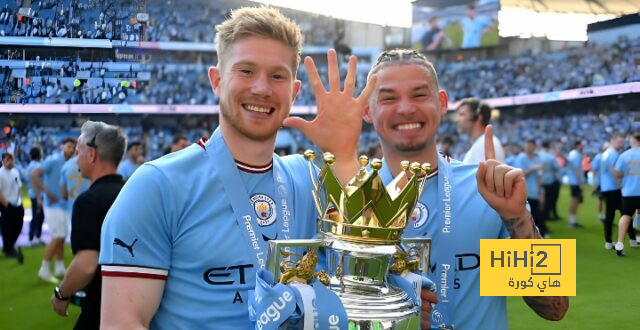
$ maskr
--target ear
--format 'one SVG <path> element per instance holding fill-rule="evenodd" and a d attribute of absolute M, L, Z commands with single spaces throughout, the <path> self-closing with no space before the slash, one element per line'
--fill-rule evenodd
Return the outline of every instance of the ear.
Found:
<path fill-rule="evenodd" d="M 366 106 L 364 109 L 363 114 L 363 118 L 366 123 L 371 124 L 373 123 L 371 112 L 372 111 L 370 106 L 368 102 Z"/>
<path fill-rule="evenodd" d="M 209 68 L 208 73 L 210 84 L 214 93 L 218 96 L 220 96 L 219 92 L 220 82 L 221 82 L 220 69 L 217 67 L 213 66 Z"/>
<path fill-rule="evenodd" d="M 91 148 L 91 153 L 92 151 L 91 158 L 91 163 L 93 163 L 97 162 L 98 158 L 98 150 L 94 148 Z"/>
<path fill-rule="evenodd" d="M 440 106 L 440 114 L 441 116 L 445 116 L 448 111 L 448 96 L 446 92 L 447 91 L 441 90 L 439 91 L 438 92 L 438 99 Z"/>
<path fill-rule="evenodd" d="M 301 81 L 296 79 L 293 84 L 292 97 L 292 101 L 291 99 L 292 104 L 293 104 L 301 88 Z"/>

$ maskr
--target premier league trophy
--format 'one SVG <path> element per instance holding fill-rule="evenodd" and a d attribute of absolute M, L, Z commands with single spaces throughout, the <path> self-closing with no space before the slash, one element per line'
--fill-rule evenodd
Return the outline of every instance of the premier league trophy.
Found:
<path fill-rule="evenodd" d="M 370 164 L 366 156 L 359 157 L 361 168 L 344 189 L 332 171 L 333 155 L 326 153 L 324 157 L 325 165 L 314 182 L 313 162 L 315 155 L 312 151 L 306 151 L 305 156 L 309 163 L 310 174 L 314 185 L 313 195 L 318 213 L 318 238 L 311 240 L 291 240 L 269 241 L 269 252 L 267 267 L 281 283 L 306 282 L 313 278 L 323 283 L 338 296 L 346 311 L 349 329 L 418 329 L 420 325 L 420 313 L 419 300 L 421 286 L 409 279 L 417 273 L 426 274 L 429 264 L 430 238 L 401 239 L 402 234 L 413 214 L 415 206 L 424 187 L 424 181 L 417 178 L 430 172 L 430 164 L 402 162 L 403 172 L 386 187 L 378 173 L 382 166 L 382 161 L 374 158 Z M 399 276 L 408 280 L 409 288 L 400 288 L 393 279 Z M 291 252 L 302 247 L 308 252 L 304 256 Z M 313 268 L 318 260 L 323 271 L 316 273 Z"/>

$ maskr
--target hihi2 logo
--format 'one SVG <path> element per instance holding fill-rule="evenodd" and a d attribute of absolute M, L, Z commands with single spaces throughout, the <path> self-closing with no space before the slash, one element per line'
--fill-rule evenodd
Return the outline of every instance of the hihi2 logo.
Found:
<path fill-rule="evenodd" d="M 482 239 L 480 246 L 480 296 L 575 296 L 576 288 L 576 251 L 575 240 L 571 239 L 544 240 L 528 239 L 512 239 L 508 240 L 494 239 Z"/>

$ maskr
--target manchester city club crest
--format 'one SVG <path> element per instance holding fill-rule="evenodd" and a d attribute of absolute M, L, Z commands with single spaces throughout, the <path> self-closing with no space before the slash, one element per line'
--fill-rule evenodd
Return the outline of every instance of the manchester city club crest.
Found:
<path fill-rule="evenodd" d="M 275 222 L 276 216 L 276 206 L 274 200 L 270 197 L 264 194 L 254 194 L 250 200 L 256 215 L 256 220 L 260 226 L 268 226 Z"/>
<path fill-rule="evenodd" d="M 423 203 L 419 202 L 418 202 L 412 214 L 411 219 L 410 219 L 413 224 L 413 228 L 418 228 L 425 224 L 429 214 L 428 209 Z"/>

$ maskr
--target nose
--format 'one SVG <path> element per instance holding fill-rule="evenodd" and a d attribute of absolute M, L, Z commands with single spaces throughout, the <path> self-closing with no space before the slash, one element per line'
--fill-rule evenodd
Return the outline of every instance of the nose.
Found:
<path fill-rule="evenodd" d="M 252 93 L 256 95 L 265 96 L 270 96 L 272 92 L 268 75 L 264 74 L 259 74 L 256 78 L 253 83 L 251 90 Z"/>
<path fill-rule="evenodd" d="M 416 112 L 416 109 L 414 105 L 409 100 L 405 99 L 401 99 L 398 105 L 398 109 L 397 112 L 401 114 L 412 114 Z"/>

